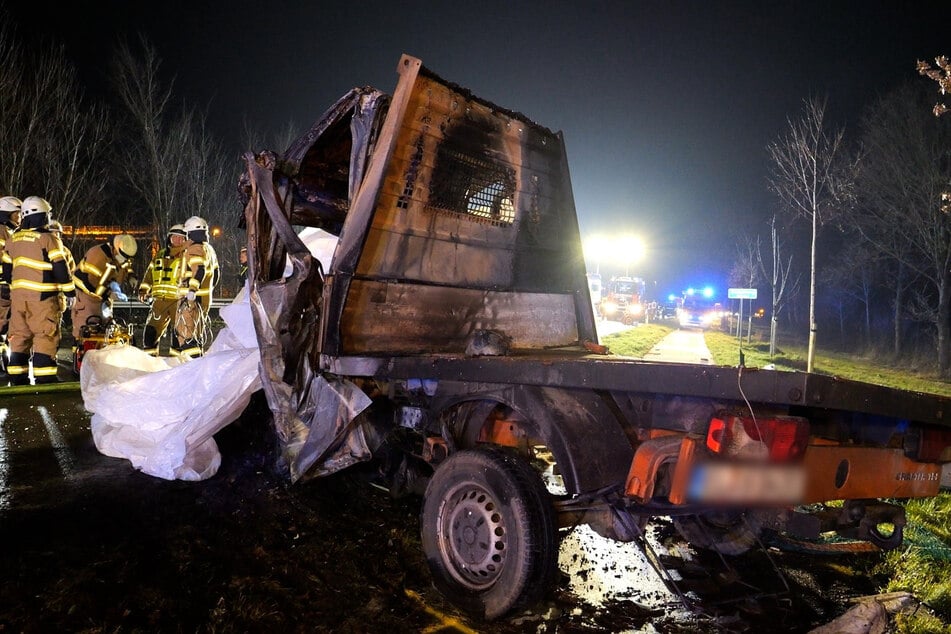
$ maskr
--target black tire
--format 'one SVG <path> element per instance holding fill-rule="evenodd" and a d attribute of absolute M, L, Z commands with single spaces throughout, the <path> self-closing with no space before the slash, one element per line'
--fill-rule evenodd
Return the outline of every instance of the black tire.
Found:
<path fill-rule="evenodd" d="M 672 518 L 674 527 L 683 538 L 693 546 L 715 551 L 725 555 L 737 555 L 747 552 L 756 544 L 763 529 L 763 518 L 756 512 L 716 511 L 709 513 Z"/>
<path fill-rule="evenodd" d="M 540 477 L 525 460 L 498 448 L 488 447 L 457 452 L 437 468 L 427 487 L 421 515 L 421 532 L 422 544 L 436 588 L 453 603 L 474 617 L 485 620 L 492 620 L 539 600 L 551 586 L 557 569 L 558 544 L 554 513 L 550 497 Z"/>

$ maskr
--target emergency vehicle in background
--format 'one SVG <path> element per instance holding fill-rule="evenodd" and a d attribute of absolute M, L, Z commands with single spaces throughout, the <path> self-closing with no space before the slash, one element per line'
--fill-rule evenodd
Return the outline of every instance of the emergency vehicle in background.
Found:
<path fill-rule="evenodd" d="M 596 313 L 600 315 L 600 304 L 602 300 L 602 289 L 603 291 L 601 275 L 597 272 L 592 274 L 587 274 L 588 289 L 591 302 L 593 308 Z"/>
<path fill-rule="evenodd" d="M 632 324 L 644 318 L 646 308 L 645 299 L 646 282 L 641 278 L 624 276 L 622 277 L 613 277 L 603 289 L 602 298 L 599 309 L 602 318 L 608 320 L 619 321 L 625 324 Z"/>
<path fill-rule="evenodd" d="M 711 297 L 704 294 L 686 293 L 680 306 L 677 310 L 678 321 L 682 327 L 689 327 L 705 329 L 719 326 L 723 315 L 722 305 Z"/>

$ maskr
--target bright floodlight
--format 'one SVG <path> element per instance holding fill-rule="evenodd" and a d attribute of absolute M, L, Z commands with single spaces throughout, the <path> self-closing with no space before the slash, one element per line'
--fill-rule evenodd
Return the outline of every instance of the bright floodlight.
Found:
<path fill-rule="evenodd" d="M 616 259 L 626 264 L 640 261 L 643 257 L 645 253 L 645 246 L 643 242 L 639 237 L 633 236 L 622 236 L 617 239 L 615 246 Z"/>
<path fill-rule="evenodd" d="M 703 296 L 706 298 L 712 298 L 714 294 L 714 291 L 712 287 L 708 286 L 703 289 Z"/>

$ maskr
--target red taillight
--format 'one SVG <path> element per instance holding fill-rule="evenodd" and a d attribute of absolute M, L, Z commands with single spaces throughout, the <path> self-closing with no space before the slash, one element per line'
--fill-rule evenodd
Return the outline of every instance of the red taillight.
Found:
<path fill-rule="evenodd" d="M 804 453 L 809 437 L 809 425 L 806 419 L 794 417 L 773 417 L 759 418 L 732 416 L 724 416 L 711 419 L 706 440 L 706 446 L 711 452 L 725 456 L 752 459 L 765 459 L 778 462 L 788 461 L 798 458 Z"/>

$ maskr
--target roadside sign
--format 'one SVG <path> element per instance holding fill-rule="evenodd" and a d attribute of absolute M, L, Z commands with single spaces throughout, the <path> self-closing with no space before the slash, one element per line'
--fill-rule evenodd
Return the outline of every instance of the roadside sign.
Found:
<path fill-rule="evenodd" d="M 757 299 L 757 289 L 753 288 L 728 288 L 728 299 Z"/>

